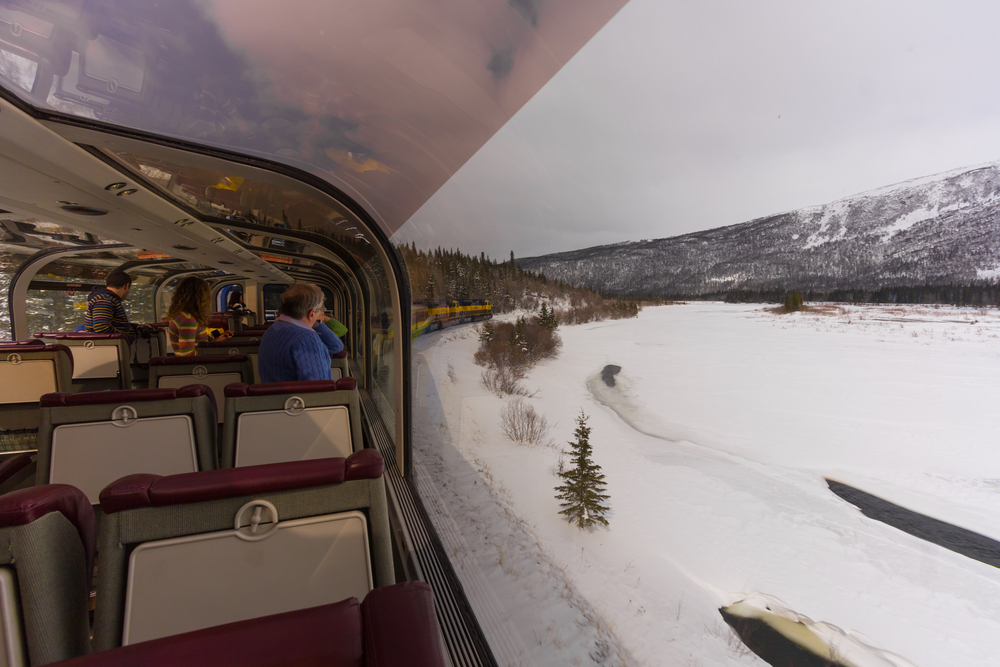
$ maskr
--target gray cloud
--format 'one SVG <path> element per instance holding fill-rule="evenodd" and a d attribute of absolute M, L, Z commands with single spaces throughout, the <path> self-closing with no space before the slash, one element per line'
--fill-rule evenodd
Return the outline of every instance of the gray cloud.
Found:
<path fill-rule="evenodd" d="M 1000 6 L 992 2 L 820 2 L 723 0 L 686 3 L 632 0 L 602 31 L 412 217 L 396 237 L 426 247 L 441 245 L 503 258 L 511 251 L 523 256 L 642 238 L 662 237 L 746 221 L 760 216 L 835 199 L 907 179 L 1000 159 L 1000 89 L 993 84 L 993 69 L 1000 60 L 1000 42 L 992 35 L 1000 17 Z"/>

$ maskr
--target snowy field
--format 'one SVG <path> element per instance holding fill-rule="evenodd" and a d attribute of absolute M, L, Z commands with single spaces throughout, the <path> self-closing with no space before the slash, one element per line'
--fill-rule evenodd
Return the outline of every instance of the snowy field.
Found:
<path fill-rule="evenodd" d="M 646 308 L 637 319 L 559 328 L 565 346 L 558 357 L 535 366 L 525 383 L 532 405 L 552 423 L 550 447 L 517 445 L 501 434 L 498 415 L 505 402 L 481 388 L 473 354 L 478 344 L 476 327 L 465 326 L 420 337 L 415 343 L 415 468 L 420 491 L 501 665 L 577 665 L 606 664 L 700 666 L 765 664 L 732 638 L 716 609 L 756 592 L 772 596 L 796 612 L 840 628 L 876 649 L 865 664 L 904 665 L 892 653 L 919 667 L 1000 665 L 1000 571 L 872 520 L 828 490 L 823 477 L 833 478 L 912 509 L 1000 540 L 1000 313 L 997 309 L 849 306 L 785 315 L 760 305 L 698 304 Z M 611 526 L 583 532 L 562 520 L 554 494 L 556 466 L 581 408 L 590 416 L 594 457 L 607 476 Z M 622 366 L 613 389 L 599 379 L 606 364 Z"/>

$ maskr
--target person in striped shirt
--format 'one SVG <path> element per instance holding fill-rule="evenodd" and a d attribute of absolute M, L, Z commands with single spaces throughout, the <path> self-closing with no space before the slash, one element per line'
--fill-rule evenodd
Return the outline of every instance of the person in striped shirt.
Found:
<path fill-rule="evenodd" d="M 176 356 L 196 356 L 198 343 L 211 340 L 207 329 L 211 308 L 211 291 L 207 282 L 200 278 L 191 276 L 184 279 L 174 291 L 167 315 L 169 322 L 167 333 L 170 344 Z M 224 333 L 222 339 L 229 337 Z"/>
<path fill-rule="evenodd" d="M 84 329 L 90 333 L 120 334 L 131 345 L 140 334 L 137 326 L 129 322 L 123 304 L 130 290 L 132 279 L 127 273 L 119 269 L 115 269 L 105 278 L 105 286 L 96 288 L 92 291 L 88 298 Z"/>

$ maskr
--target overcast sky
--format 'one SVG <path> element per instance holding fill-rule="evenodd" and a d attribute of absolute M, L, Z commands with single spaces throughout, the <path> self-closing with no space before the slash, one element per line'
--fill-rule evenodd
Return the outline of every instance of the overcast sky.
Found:
<path fill-rule="evenodd" d="M 631 0 L 611 22 L 411 218 L 394 238 L 427 248 L 439 245 L 506 259 L 511 250 L 520 257 L 643 238 L 660 238 L 737 223 L 956 168 L 1000 160 L 1000 87 L 996 73 L 1000 58 L 1000 4 L 994 0 L 973 1 L 881 0 Z"/>

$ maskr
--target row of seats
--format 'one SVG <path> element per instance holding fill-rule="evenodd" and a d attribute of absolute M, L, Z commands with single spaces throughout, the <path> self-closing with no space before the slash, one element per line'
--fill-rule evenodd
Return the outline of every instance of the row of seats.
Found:
<path fill-rule="evenodd" d="M 118 479 L 99 492 L 104 515 L 96 541 L 93 510 L 85 494 L 73 486 L 53 483 L 0 495 L 0 648 L 9 665 L 37 665 L 85 655 L 91 650 L 87 600 L 97 545 L 100 556 L 92 650 L 109 652 L 75 659 L 77 665 L 172 664 L 254 665 L 296 663 L 343 665 L 445 665 L 429 589 L 420 583 L 395 584 L 381 455 L 370 449 L 339 457 L 165 476 L 138 473 Z M 17 458 L 0 465 L 0 485 L 9 468 L 17 468 Z M 323 663 L 310 662 L 312 655 L 323 656 Z"/>
<path fill-rule="evenodd" d="M 136 472 L 170 474 L 344 456 L 363 449 L 359 395 L 355 379 L 250 385 L 237 382 L 224 387 L 221 411 L 212 388 L 203 384 L 188 384 L 174 388 L 78 393 L 52 393 L 41 397 L 36 484 L 65 483 L 80 488 L 94 504 L 101 489 L 113 479 Z M 219 414 L 226 414 L 221 441 L 217 442 Z"/>
<path fill-rule="evenodd" d="M 235 382 L 260 383 L 257 361 L 260 331 L 251 331 L 230 340 L 204 344 L 205 355 L 194 357 L 145 356 L 141 353 L 146 342 L 154 354 L 165 346 L 162 326 L 156 335 L 135 344 L 131 351 L 120 335 L 76 333 L 38 334 L 34 340 L 0 344 L 0 412 L 5 430 L 34 429 L 38 427 L 37 407 L 40 396 L 46 393 L 122 389 L 132 389 L 132 371 L 144 374 L 149 388 L 175 388 L 196 382 L 210 386 L 221 404 L 225 385 Z M 331 375 L 334 380 L 349 376 L 346 351 L 331 357 Z M 142 366 L 129 363 L 129 353 L 135 360 L 144 361 Z M 224 350 L 225 354 L 210 354 Z"/>

